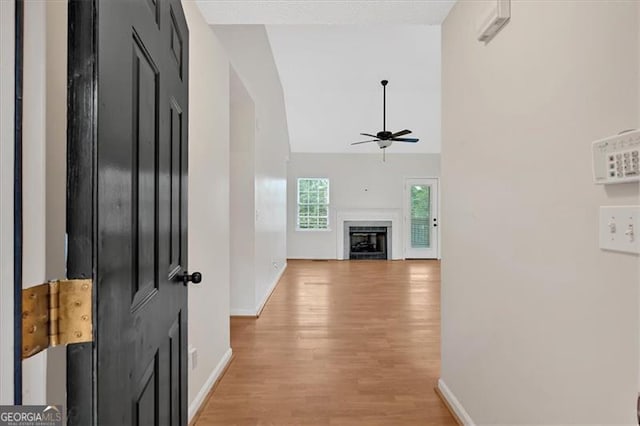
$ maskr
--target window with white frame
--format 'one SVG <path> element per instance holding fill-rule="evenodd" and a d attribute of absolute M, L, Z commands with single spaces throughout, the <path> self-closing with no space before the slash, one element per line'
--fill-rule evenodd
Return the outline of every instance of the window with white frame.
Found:
<path fill-rule="evenodd" d="M 297 199 L 297 205 L 298 209 L 297 218 L 297 228 L 301 230 L 327 230 L 329 226 L 329 180 L 325 178 L 298 178 Z"/>

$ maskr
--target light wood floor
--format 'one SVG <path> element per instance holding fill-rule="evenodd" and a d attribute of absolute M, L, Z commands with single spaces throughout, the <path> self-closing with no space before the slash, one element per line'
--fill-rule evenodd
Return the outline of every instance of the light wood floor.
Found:
<path fill-rule="evenodd" d="M 199 416 L 196 425 L 219 425 L 456 425 L 455 421 L 434 392 L 440 366 L 440 266 L 438 261 L 289 261 L 288 268 L 259 319 L 231 318 L 231 343 L 235 358 Z"/>

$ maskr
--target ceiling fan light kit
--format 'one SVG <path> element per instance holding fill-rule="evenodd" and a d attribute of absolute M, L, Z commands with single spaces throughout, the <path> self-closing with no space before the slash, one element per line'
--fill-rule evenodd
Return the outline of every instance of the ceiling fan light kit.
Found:
<path fill-rule="evenodd" d="M 391 132 L 386 129 L 386 87 L 388 84 L 388 80 L 382 80 L 381 84 L 383 88 L 383 130 L 375 134 L 367 133 L 361 133 L 362 136 L 372 137 L 374 139 L 351 143 L 351 145 L 355 145 L 374 142 L 378 144 L 379 148 L 383 150 L 383 162 L 385 159 L 385 151 L 393 142 L 416 143 L 420 140 L 416 138 L 405 138 L 401 137 L 412 133 L 412 131 L 407 129 L 401 130 L 397 132 Z"/>

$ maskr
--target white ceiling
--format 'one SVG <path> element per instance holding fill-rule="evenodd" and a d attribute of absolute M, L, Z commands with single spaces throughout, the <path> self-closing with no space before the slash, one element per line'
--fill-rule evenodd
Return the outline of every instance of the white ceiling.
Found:
<path fill-rule="evenodd" d="M 380 80 L 387 79 L 387 129 L 395 132 L 409 127 L 420 140 L 418 144 L 394 143 L 387 151 L 391 153 L 440 153 L 440 25 L 455 1 L 234 1 L 198 0 L 199 7 L 210 24 L 265 24 L 284 93 L 292 152 L 377 153 L 379 149 L 375 143 L 351 146 L 351 142 L 366 140 L 359 133 L 375 133 L 382 130 L 382 91 Z M 320 25 L 294 25 L 290 24 L 324 24 Z M 386 25 L 373 25 L 382 22 Z"/>
<path fill-rule="evenodd" d="M 386 24 L 390 25 L 413 24 L 440 25 L 449 12 L 456 0 L 328 0 L 314 1 L 300 0 L 296 1 L 268 0 L 255 1 L 237 0 L 196 0 L 208 24 L 287 24 Z"/>
<path fill-rule="evenodd" d="M 375 143 L 351 146 L 351 142 L 372 139 L 358 135 L 363 132 L 374 134 L 382 130 L 382 88 L 379 81 L 387 78 L 387 130 L 398 131 L 407 128 L 413 130 L 413 136 L 421 138 L 418 144 L 396 143 L 387 151 L 401 153 L 434 153 L 440 151 L 440 26 L 268 26 L 267 30 L 284 91 L 292 152 L 334 152 L 367 153 L 379 151 Z"/>

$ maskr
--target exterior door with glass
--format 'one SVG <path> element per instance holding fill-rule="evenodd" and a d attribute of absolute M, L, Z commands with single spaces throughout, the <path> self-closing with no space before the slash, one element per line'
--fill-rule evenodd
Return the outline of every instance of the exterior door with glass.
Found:
<path fill-rule="evenodd" d="M 405 181 L 404 213 L 405 225 L 405 258 L 409 259 L 416 258 L 438 258 L 438 178 L 412 178 Z"/>

